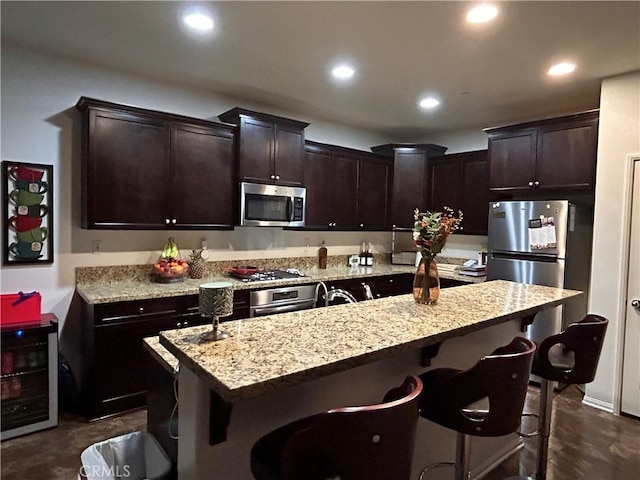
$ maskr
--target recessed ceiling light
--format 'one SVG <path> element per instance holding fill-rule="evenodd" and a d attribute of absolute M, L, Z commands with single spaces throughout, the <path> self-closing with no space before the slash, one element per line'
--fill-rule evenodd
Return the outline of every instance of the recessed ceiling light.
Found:
<path fill-rule="evenodd" d="M 558 76 L 565 75 L 571 73 L 576 69 L 576 65 L 572 63 L 568 62 L 562 62 L 552 66 L 547 73 L 552 76 Z"/>
<path fill-rule="evenodd" d="M 468 22 L 473 23 L 484 23 L 489 21 L 495 18 L 498 14 L 498 10 L 495 6 L 488 4 L 481 4 L 469 10 L 466 18 Z"/>
<path fill-rule="evenodd" d="M 200 32 L 208 32 L 212 31 L 214 27 L 214 23 L 212 18 L 207 14 L 203 12 L 199 11 L 189 11 L 184 14 L 183 18 L 183 22 L 190 28 L 195 31 Z"/>
<path fill-rule="evenodd" d="M 421 108 L 426 109 L 433 109 L 440 105 L 440 101 L 436 98 L 432 96 L 428 96 L 421 99 L 418 104 Z"/>
<path fill-rule="evenodd" d="M 336 66 L 332 69 L 332 74 L 334 78 L 342 80 L 352 78 L 355 73 L 355 69 L 351 65 L 345 64 L 341 64 Z"/>

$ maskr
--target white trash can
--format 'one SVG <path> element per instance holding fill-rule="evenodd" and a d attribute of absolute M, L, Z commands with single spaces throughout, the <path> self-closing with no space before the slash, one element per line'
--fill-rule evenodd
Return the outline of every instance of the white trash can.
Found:
<path fill-rule="evenodd" d="M 78 478 L 90 480 L 160 480 L 168 478 L 172 467 L 171 462 L 153 435 L 147 432 L 134 432 L 93 444 L 84 450 L 81 455 L 82 466 Z"/>

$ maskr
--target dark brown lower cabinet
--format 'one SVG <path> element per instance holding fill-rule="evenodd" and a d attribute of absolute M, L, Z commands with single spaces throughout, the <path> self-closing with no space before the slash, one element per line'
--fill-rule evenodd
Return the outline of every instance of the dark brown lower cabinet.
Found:
<path fill-rule="evenodd" d="M 198 295 L 183 296 L 92 305 L 83 301 L 82 310 L 80 344 L 65 346 L 67 356 L 76 359 L 75 366 L 80 369 L 81 385 L 81 398 L 83 413 L 90 421 L 129 410 L 146 405 L 147 381 L 154 361 L 144 349 L 142 338 L 158 335 L 160 331 L 209 323 L 209 319 L 201 317 L 198 310 Z M 248 291 L 236 291 L 234 295 L 234 315 L 221 319 L 225 321 L 249 316 Z"/>

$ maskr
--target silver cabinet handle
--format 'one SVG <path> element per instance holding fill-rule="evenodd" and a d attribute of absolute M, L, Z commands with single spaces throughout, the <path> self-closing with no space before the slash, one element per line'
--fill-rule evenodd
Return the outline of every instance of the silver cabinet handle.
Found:
<path fill-rule="evenodd" d="M 279 174 L 278 176 L 277 174 L 275 177 L 276 180 L 279 180 L 280 178 Z"/>
<path fill-rule="evenodd" d="M 171 220 L 172 225 L 173 224 L 176 224 L 176 219 L 175 218 Z"/>
<path fill-rule="evenodd" d="M 171 219 L 167 218 L 166 217 L 165 222 L 167 225 L 170 224 L 170 220 Z"/>
<path fill-rule="evenodd" d="M 640 299 L 633 299 L 631 302 L 631 306 L 635 308 L 636 309 L 640 309 Z"/>
<path fill-rule="evenodd" d="M 529 181 L 528 184 L 529 187 L 531 187 L 535 184 L 531 181 Z"/>
<path fill-rule="evenodd" d="M 140 314 L 144 313 L 144 309 L 143 307 L 139 307 L 139 310 L 138 310 Z"/>
<path fill-rule="evenodd" d="M 539 186 L 539 181 L 535 181 L 534 184 L 534 186 Z"/>
<path fill-rule="evenodd" d="M 359 226 L 361 227 L 359 228 L 363 228 L 364 226 L 364 225 L 362 222 Z"/>
<path fill-rule="evenodd" d="M 270 179 L 274 180 L 275 179 L 275 175 L 271 175 L 270 178 Z"/>

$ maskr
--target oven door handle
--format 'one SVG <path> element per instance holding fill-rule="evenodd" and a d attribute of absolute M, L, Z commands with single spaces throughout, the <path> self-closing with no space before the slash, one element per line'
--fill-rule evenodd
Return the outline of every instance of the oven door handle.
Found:
<path fill-rule="evenodd" d="M 250 313 L 252 317 L 269 315 L 273 314 L 282 313 L 300 310 L 307 308 L 312 308 L 315 304 L 315 300 L 306 300 L 300 302 L 290 303 L 285 305 L 266 307 L 252 307 Z"/>

